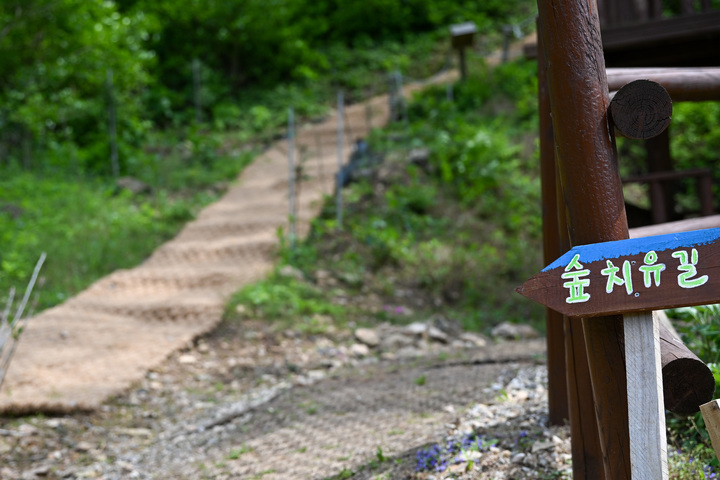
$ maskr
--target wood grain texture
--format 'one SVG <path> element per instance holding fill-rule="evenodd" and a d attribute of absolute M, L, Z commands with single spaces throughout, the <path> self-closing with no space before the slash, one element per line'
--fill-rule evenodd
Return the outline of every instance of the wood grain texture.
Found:
<path fill-rule="evenodd" d="M 621 135 L 628 138 L 645 140 L 657 136 L 667 129 L 670 124 L 672 113 L 672 101 L 669 94 L 660 84 L 647 80 L 635 80 L 625 85 L 616 92 L 611 101 L 610 106 L 611 118 L 616 129 Z"/>
<path fill-rule="evenodd" d="M 633 479 L 662 480 L 668 479 L 666 430 L 663 406 L 663 390 L 660 372 L 659 323 L 650 311 L 624 315 L 624 330 L 630 443 L 630 453 Z"/>
<path fill-rule="evenodd" d="M 714 400 L 701 406 L 700 409 L 708 431 L 711 441 L 714 450 L 717 458 L 720 459 L 720 404 L 718 400 Z"/>
<path fill-rule="evenodd" d="M 543 234 L 543 254 L 545 263 L 549 263 L 563 253 L 560 238 L 559 209 L 557 176 L 554 153 L 554 136 L 552 126 L 549 95 L 544 58 L 544 52 L 541 48 L 539 53 L 541 57 L 538 62 L 538 86 L 540 161 Z M 564 330 L 563 315 L 548 308 L 546 314 L 546 326 L 548 377 L 548 394 L 549 422 L 554 425 L 562 425 L 569 419 Z M 566 228 L 562 235 L 567 238 Z M 543 41 L 539 35 L 538 41 Z"/>
<path fill-rule="evenodd" d="M 703 230 L 579 246 L 570 250 L 517 289 L 519 293 L 565 315 L 586 317 L 716 303 L 720 302 L 720 229 Z"/>
<path fill-rule="evenodd" d="M 607 68 L 608 89 L 612 92 L 617 91 L 630 82 L 642 79 L 658 83 L 667 91 L 673 102 L 692 101 L 707 101 L 720 100 L 720 67 L 688 67 L 684 68 Z"/>
<path fill-rule="evenodd" d="M 579 0 L 549 0 L 537 2 L 546 60 L 556 146 L 556 158 L 567 218 L 569 235 L 572 245 L 578 245 L 624 239 L 629 235 L 613 134 L 607 115 L 609 100 L 597 7 L 596 3 Z M 582 321 L 594 398 L 596 416 L 606 479 L 619 480 L 631 478 L 631 468 L 624 352 L 618 339 L 622 338 L 623 320 L 617 316 Z M 588 478 L 601 478 L 598 473 L 589 472 Z"/>

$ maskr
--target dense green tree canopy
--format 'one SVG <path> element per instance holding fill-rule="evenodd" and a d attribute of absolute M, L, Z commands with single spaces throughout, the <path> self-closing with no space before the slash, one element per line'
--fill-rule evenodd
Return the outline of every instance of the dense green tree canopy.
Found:
<path fill-rule="evenodd" d="M 117 107 L 118 134 L 123 167 L 151 124 L 162 126 L 184 124 L 193 116 L 181 114 L 193 107 L 193 73 L 203 79 L 203 106 L 210 117 L 216 106 L 235 101 L 249 88 L 268 87 L 288 82 L 310 83 L 327 74 L 337 75 L 338 58 L 355 49 L 366 49 L 385 41 L 401 44 L 416 35 L 446 29 L 450 23 L 473 19 L 482 30 L 529 15 L 533 2 L 524 0 L 247 0 L 0 0 L 0 166 L 13 161 L 29 167 L 74 161 L 83 171 L 108 172 L 108 108 L 111 98 Z"/>

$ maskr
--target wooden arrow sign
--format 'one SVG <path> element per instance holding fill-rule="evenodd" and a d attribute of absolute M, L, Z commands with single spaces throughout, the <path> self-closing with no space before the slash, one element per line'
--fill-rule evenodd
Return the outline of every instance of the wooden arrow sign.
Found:
<path fill-rule="evenodd" d="M 576 246 L 517 288 L 517 292 L 565 315 L 583 317 L 716 303 L 720 303 L 720 228 L 710 229 L 586 245 Z"/>

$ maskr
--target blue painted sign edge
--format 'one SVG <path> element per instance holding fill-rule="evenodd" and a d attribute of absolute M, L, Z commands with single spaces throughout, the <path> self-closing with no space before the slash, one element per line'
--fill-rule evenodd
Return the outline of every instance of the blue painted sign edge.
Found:
<path fill-rule="evenodd" d="M 720 239 L 720 228 L 707 229 L 622 240 L 575 246 L 542 270 L 543 273 L 560 267 L 565 268 L 572 260 L 575 255 L 579 253 L 581 262 L 586 263 L 640 254 L 653 250 L 657 252 L 673 249 L 695 247 L 712 243 Z"/>

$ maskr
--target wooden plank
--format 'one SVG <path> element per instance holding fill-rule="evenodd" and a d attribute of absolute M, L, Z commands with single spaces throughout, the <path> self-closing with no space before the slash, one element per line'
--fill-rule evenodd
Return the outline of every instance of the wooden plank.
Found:
<path fill-rule="evenodd" d="M 642 183 L 663 181 L 670 180 L 675 180 L 690 177 L 695 177 L 712 176 L 712 170 L 708 168 L 695 168 L 697 169 L 679 170 L 661 171 L 625 177 L 623 180 L 624 183 Z"/>
<path fill-rule="evenodd" d="M 704 217 L 683 220 L 665 223 L 660 225 L 652 225 L 630 229 L 629 234 L 630 238 L 640 238 L 673 233 L 679 233 L 697 230 L 717 228 L 720 227 L 720 215 L 713 215 Z"/>
<path fill-rule="evenodd" d="M 697 67 L 675 68 L 607 68 L 608 87 L 611 92 L 616 91 L 634 80 L 643 79 L 655 82 L 663 86 L 669 94 L 673 102 L 686 101 L 709 101 L 720 100 L 720 67 Z"/>
<path fill-rule="evenodd" d="M 700 409 L 702 413 L 711 442 L 717 458 L 720 460 L 720 405 L 718 400 L 714 400 L 701 406 Z"/>
<path fill-rule="evenodd" d="M 659 322 L 650 311 L 625 315 L 624 329 L 630 446 L 632 479 L 668 480 L 667 449 L 662 380 L 660 374 Z"/>
<path fill-rule="evenodd" d="M 720 39 L 720 10 L 666 19 L 654 20 L 625 27 L 606 28 L 602 31 L 605 63 L 611 67 L 630 67 L 645 66 L 668 67 L 720 65 L 720 51 L 717 47 L 717 43 Z"/>
<path fill-rule="evenodd" d="M 700 14 L 663 19 L 636 24 L 631 27 L 609 27 L 602 30 L 602 41 L 604 50 L 619 50 L 630 47 L 636 47 L 640 45 L 657 45 L 658 43 L 678 41 L 678 39 L 691 38 L 701 38 L 707 35 L 720 33 L 720 11 L 713 11 Z"/>
<path fill-rule="evenodd" d="M 517 289 L 519 293 L 565 315 L 585 317 L 717 303 L 720 299 L 720 228 L 601 243 L 574 247 Z"/>

